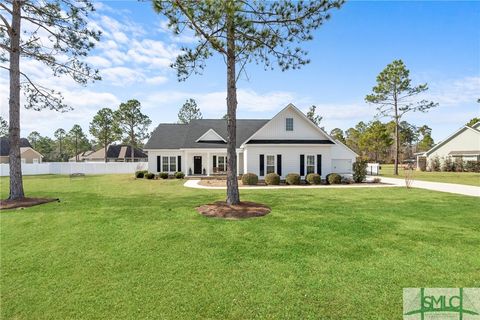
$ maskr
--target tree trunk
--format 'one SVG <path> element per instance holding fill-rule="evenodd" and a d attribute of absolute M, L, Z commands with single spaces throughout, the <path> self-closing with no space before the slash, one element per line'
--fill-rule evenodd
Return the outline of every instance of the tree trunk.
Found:
<path fill-rule="evenodd" d="M 134 162 L 134 147 L 135 143 L 134 138 L 135 140 L 134 135 L 134 130 L 132 125 L 131 130 L 130 136 L 131 142 L 131 162 Z"/>
<path fill-rule="evenodd" d="M 236 117 L 237 101 L 236 78 L 236 74 L 235 65 L 236 61 L 235 52 L 235 33 L 233 17 L 230 12 L 227 16 L 227 117 L 227 134 L 228 138 L 227 143 L 227 197 L 226 201 L 228 205 L 234 205 L 239 204 L 240 200 L 237 176 L 236 142 Z"/>
<path fill-rule="evenodd" d="M 398 171 L 399 151 L 399 121 L 398 114 L 397 101 L 396 93 L 395 93 L 394 97 L 395 103 L 394 101 L 395 117 L 395 152 L 394 157 L 395 155 L 394 162 L 394 175 L 398 175 Z"/>
<path fill-rule="evenodd" d="M 23 184 L 21 166 L 20 143 L 20 46 L 21 24 L 21 1 L 12 1 L 12 15 L 11 34 L 9 75 L 10 79 L 9 117 L 9 141 L 10 145 L 9 158 L 10 184 L 10 190 L 9 199 L 15 200 L 24 198 Z"/>

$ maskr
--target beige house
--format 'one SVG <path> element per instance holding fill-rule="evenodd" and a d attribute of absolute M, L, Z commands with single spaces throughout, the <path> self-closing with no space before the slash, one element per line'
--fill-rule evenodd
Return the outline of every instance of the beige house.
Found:
<path fill-rule="evenodd" d="M 107 148 L 107 162 L 131 162 L 131 147 L 128 145 L 109 145 Z M 78 161 L 89 162 L 105 162 L 105 150 L 103 147 L 96 151 L 89 151 L 83 152 L 78 155 Z M 134 157 L 133 162 L 140 162 L 147 161 L 147 156 L 142 150 L 138 148 L 134 148 Z M 77 157 L 73 157 L 68 160 L 72 162 L 77 161 Z"/>
<path fill-rule="evenodd" d="M 41 163 L 43 156 L 37 151 L 33 149 L 29 142 L 26 138 L 20 138 L 20 149 L 21 159 L 22 163 L 30 163 L 28 164 L 37 163 Z M 0 137 L 0 163 L 9 163 L 9 157 L 10 145 L 8 137 Z"/>
<path fill-rule="evenodd" d="M 480 121 L 472 126 L 464 126 L 426 152 L 417 155 L 417 163 L 423 163 L 420 160 L 421 157 L 426 158 L 426 164 L 428 165 L 432 159 L 438 158 L 441 161 L 447 158 L 451 158 L 453 160 L 460 159 L 464 161 L 480 161 Z"/>

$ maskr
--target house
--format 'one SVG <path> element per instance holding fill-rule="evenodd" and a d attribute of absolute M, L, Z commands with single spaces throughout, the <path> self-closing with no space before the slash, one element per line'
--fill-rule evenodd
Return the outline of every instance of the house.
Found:
<path fill-rule="evenodd" d="M 29 142 L 26 138 L 20 138 L 20 147 L 21 163 L 41 163 L 43 156 L 38 151 L 34 150 Z M 5 136 L 0 138 L 0 163 L 9 163 L 10 142 L 8 137 Z"/>
<path fill-rule="evenodd" d="M 293 104 L 289 104 L 271 119 L 237 119 L 236 138 L 237 170 L 238 174 L 248 173 L 255 173 L 262 179 L 267 173 L 276 172 L 283 178 L 289 173 L 299 173 L 302 177 L 309 173 L 317 173 L 324 177 L 329 173 L 350 174 L 357 154 L 341 143 L 336 141 L 310 120 L 297 108 Z M 187 176 L 225 174 L 227 169 L 227 122 L 223 119 L 192 120 L 189 124 L 160 124 L 155 130 L 144 148 L 148 153 L 148 168 L 150 172 L 168 172 L 183 171 Z"/>
<path fill-rule="evenodd" d="M 107 162 L 131 162 L 131 145 L 120 144 L 122 145 L 109 145 L 107 148 Z M 95 151 L 87 151 L 83 152 L 78 155 L 78 161 L 91 162 L 105 162 L 105 150 L 103 147 Z M 147 161 L 147 155 L 139 148 L 134 148 L 134 162 L 142 162 Z M 75 156 L 71 158 L 70 157 L 69 162 L 73 162 L 77 161 Z"/>
<path fill-rule="evenodd" d="M 417 155 L 417 162 L 419 165 L 419 169 L 424 170 L 425 164 L 430 164 L 433 159 L 437 158 L 441 160 L 448 158 L 452 158 L 452 160 L 460 159 L 464 161 L 480 161 L 480 122 L 478 122 L 471 127 L 465 125 L 427 151 Z M 422 161 L 422 157 L 425 161 Z"/>

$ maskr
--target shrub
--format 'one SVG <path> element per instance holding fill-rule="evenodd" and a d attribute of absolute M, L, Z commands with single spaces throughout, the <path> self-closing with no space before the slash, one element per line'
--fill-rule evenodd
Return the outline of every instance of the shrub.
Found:
<path fill-rule="evenodd" d="M 155 174 L 153 173 L 147 173 L 144 175 L 146 179 L 153 179 L 155 178 Z"/>
<path fill-rule="evenodd" d="M 430 160 L 430 162 L 429 167 L 430 171 L 440 171 L 441 167 L 440 160 L 438 156 L 436 156 Z"/>
<path fill-rule="evenodd" d="M 244 185 L 256 185 L 258 182 L 258 177 L 256 174 L 252 173 L 245 173 L 244 175 L 243 173 L 241 180 Z"/>
<path fill-rule="evenodd" d="M 372 181 L 372 183 L 380 183 L 381 182 L 381 178 L 377 177 L 375 177 Z"/>
<path fill-rule="evenodd" d="M 265 181 L 266 185 L 279 185 L 280 183 L 280 176 L 278 174 L 274 173 L 270 173 L 265 176 Z"/>
<path fill-rule="evenodd" d="M 471 161 L 466 161 L 465 166 L 465 171 L 470 172 L 480 172 L 480 161 L 479 161 L 469 160 Z"/>
<path fill-rule="evenodd" d="M 344 184 L 351 184 L 355 183 L 353 179 L 349 177 L 346 177 L 342 176 L 341 179 L 341 183 Z"/>
<path fill-rule="evenodd" d="M 301 178 L 299 174 L 295 173 L 288 173 L 285 180 L 286 184 L 291 185 L 299 185 L 301 181 Z"/>
<path fill-rule="evenodd" d="M 356 183 L 360 183 L 364 181 L 366 177 L 367 173 L 367 162 L 362 160 L 357 160 L 357 161 L 353 163 L 353 181 Z"/>
<path fill-rule="evenodd" d="M 327 175 L 326 179 L 329 185 L 330 184 L 341 184 L 342 179 L 340 175 L 336 173 L 331 173 Z"/>
<path fill-rule="evenodd" d="M 159 172 L 159 177 L 162 179 L 168 179 L 168 175 L 169 176 L 167 172 L 161 172 L 160 174 Z"/>
<path fill-rule="evenodd" d="M 144 178 L 144 175 L 149 172 L 146 170 L 139 170 L 141 171 L 136 171 L 135 173 L 135 177 L 138 178 Z"/>
<path fill-rule="evenodd" d="M 307 175 L 305 179 L 308 184 L 314 184 L 316 185 L 321 183 L 321 176 L 319 174 L 313 173 L 311 173 Z"/>
<path fill-rule="evenodd" d="M 183 179 L 185 176 L 186 175 L 182 172 L 175 172 L 174 176 L 175 176 L 176 179 Z"/>
<path fill-rule="evenodd" d="M 450 157 L 446 157 L 441 164 L 441 171 L 448 172 L 455 171 L 455 163 L 453 163 Z"/>

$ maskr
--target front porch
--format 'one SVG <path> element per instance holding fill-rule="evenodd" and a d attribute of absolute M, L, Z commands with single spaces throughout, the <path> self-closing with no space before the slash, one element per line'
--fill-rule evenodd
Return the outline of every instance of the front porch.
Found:
<path fill-rule="evenodd" d="M 199 178 L 210 177 L 214 177 L 217 179 L 226 178 L 227 170 L 227 155 L 226 151 L 222 152 L 216 151 L 206 151 L 202 150 L 196 151 L 190 151 L 184 150 L 184 156 L 185 162 L 184 167 L 186 176 Z M 237 174 L 241 174 L 243 170 L 243 152 L 237 152 Z"/>

